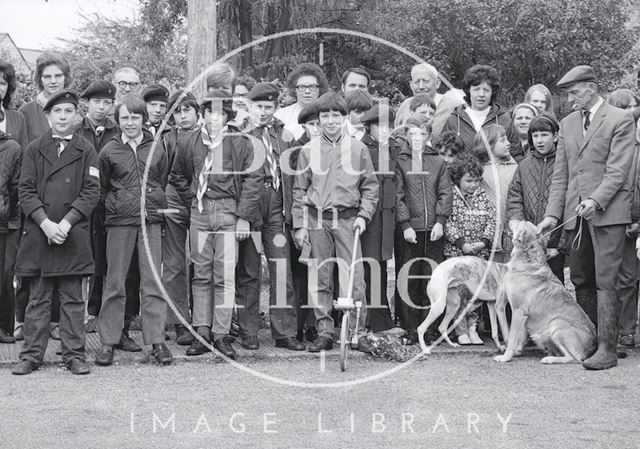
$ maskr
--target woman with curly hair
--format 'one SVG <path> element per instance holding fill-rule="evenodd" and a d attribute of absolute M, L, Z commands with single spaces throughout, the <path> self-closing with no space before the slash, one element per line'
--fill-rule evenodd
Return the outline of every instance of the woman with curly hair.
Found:
<path fill-rule="evenodd" d="M 57 92 L 68 87 L 71 81 L 70 72 L 70 66 L 64 57 L 56 53 L 44 53 L 37 58 L 34 79 L 39 92 L 35 99 L 22 106 L 19 110 L 23 115 L 26 121 L 28 139 L 29 143 L 49 131 L 50 125 L 44 113 L 43 109 L 49 98 Z"/>
<path fill-rule="evenodd" d="M 16 77 L 15 70 L 12 64 L 4 60 L 0 60 L 0 109 L 3 113 L 4 119 L 0 121 L 0 130 L 18 142 L 24 150 L 28 142 L 27 137 L 27 130 L 24 116 L 19 112 L 9 107 L 16 88 Z"/>
<path fill-rule="evenodd" d="M 284 122 L 286 128 L 293 133 L 295 139 L 299 139 L 305 132 L 304 128 L 298 122 L 298 117 L 303 108 L 307 105 L 315 101 L 323 94 L 329 90 L 329 85 L 326 76 L 320 67 L 313 63 L 301 63 L 295 67 L 289 75 L 286 84 L 290 96 L 296 98 L 296 102 L 289 106 L 277 110 L 274 116 Z"/>
<path fill-rule="evenodd" d="M 497 69 L 484 65 L 476 65 L 466 70 L 462 83 L 462 88 L 465 94 L 466 104 L 456 107 L 443 126 L 442 132 L 454 131 L 462 140 L 466 150 L 472 150 L 474 139 L 478 131 L 490 125 L 500 125 L 507 129 L 511 126 L 511 119 L 508 111 L 494 102 L 500 90 L 500 81 Z"/>

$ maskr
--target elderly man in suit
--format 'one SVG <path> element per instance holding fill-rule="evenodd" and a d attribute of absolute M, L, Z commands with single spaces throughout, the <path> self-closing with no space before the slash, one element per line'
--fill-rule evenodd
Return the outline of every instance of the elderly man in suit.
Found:
<path fill-rule="evenodd" d="M 607 104 L 598 94 L 595 72 L 588 66 L 577 66 L 568 72 L 556 85 L 566 90 L 574 111 L 561 121 L 556 162 L 545 217 L 538 227 L 541 233 L 556 227 L 563 216 L 566 221 L 565 229 L 571 231 L 569 263 L 578 301 L 593 321 L 597 321 L 598 335 L 598 351 L 582 364 L 587 369 L 607 369 L 617 365 L 617 323 L 620 306 L 618 287 L 626 226 L 630 221 L 630 188 L 632 180 L 628 176 L 633 161 L 635 125 L 631 113 Z M 597 306 L 588 291 L 596 288 Z"/>

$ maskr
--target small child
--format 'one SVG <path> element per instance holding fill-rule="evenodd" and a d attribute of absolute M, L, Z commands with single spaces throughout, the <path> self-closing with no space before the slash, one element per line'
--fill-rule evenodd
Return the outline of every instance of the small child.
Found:
<path fill-rule="evenodd" d="M 458 155 L 464 152 L 464 144 L 458 135 L 453 132 L 445 132 L 438 136 L 433 142 L 433 147 L 444 160 L 448 167 L 455 161 Z"/>
<path fill-rule="evenodd" d="M 361 140 L 366 131 L 365 126 L 361 121 L 361 117 L 373 107 L 373 99 L 369 93 L 360 89 L 352 90 L 346 95 L 345 100 L 347 105 L 348 117 L 346 124 L 347 133 L 354 139 Z"/>
<path fill-rule="evenodd" d="M 507 220 L 526 220 L 535 224 L 539 223 L 544 219 L 554 168 L 559 126 L 557 120 L 549 115 L 543 114 L 533 119 L 530 124 L 528 132 L 530 155 L 521 162 L 516 171 L 510 184 L 507 197 Z M 550 236 L 547 246 L 548 262 L 553 272 L 560 281 L 564 283 L 564 255 L 559 251 L 562 229 L 557 229 Z"/>
<path fill-rule="evenodd" d="M 430 274 L 431 266 L 424 258 L 440 263 L 444 260 L 443 247 L 443 226 L 451 213 L 452 203 L 452 187 L 445 163 L 427 143 L 432 129 L 424 117 L 412 117 L 406 122 L 408 146 L 404 146 L 397 158 L 396 179 L 396 223 L 401 234 L 396 237 L 396 272 L 408 263 L 412 263 L 408 274 L 413 277 L 409 279 L 406 285 L 399 284 L 400 301 L 396 302 L 402 328 L 407 331 L 407 344 L 415 344 L 417 340 L 417 327 L 425 317 L 430 301 L 426 293 L 426 280 L 415 276 Z M 403 293 L 409 297 L 403 299 Z"/>
<path fill-rule="evenodd" d="M 349 274 L 347 268 L 353 257 L 354 231 L 358 228 L 364 233 L 376 209 L 378 198 L 378 183 L 367 147 L 361 142 L 348 136 L 344 126 L 347 114 L 347 105 L 340 95 L 330 92 L 321 96 L 317 102 L 319 122 L 322 129 L 322 135 L 314 138 L 300 150 L 293 192 L 293 226 L 295 230 L 295 242 L 298 247 L 302 247 L 307 238 L 311 246 L 311 254 L 316 266 L 316 272 L 310 270 L 310 275 L 317 275 L 316 286 L 309 285 L 309 294 L 314 307 L 318 337 L 308 349 L 310 353 L 333 349 L 334 322 L 332 318 L 334 282 L 334 265 L 328 262 L 337 259 L 340 278 L 340 297 L 346 297 Z M 364 270 L 362 263 L 355 263 L 352 298 L 365 304 Z M 363 308 L 360 315 L 358 349 L 369 353 L 372 348 L 363 332 L 367 309 Z M 356 258 L 361 259 L 361 248 L 356 244 Z"/>
<path fill-rule="evenodd" d="M 497 262 L 508 262 L 512 246 L 511 240 L 506 222 L 506 209 L 508 189 L 518 165 L 510 154 L 510 145 L 505 128 L 500 125 L 489 125 L 478 132 L 475 136 L 472 153 L 483 165 L 483 179 L 482 186 L 496 209 L 497 215 L 496 222 L 498 226 L 498 232 L 501 237 L 496 248 L 494 259 Z"/>
<path fill-rule="evenodd" d="M 491 251 L 491 243 L 494 237 L 496 222 L 496 212 L 493 204 L 480 184 L 483 171 L 482 167 L 475 157 L 462 153 L 450 167 L 450 173 L 454 188 L 452 213 L 444 228 L 445 238 L 444 253 L 447 258 L 465 255 L 474 255 L 488 259 Z M 476 330 L 479 315 L 475 309 L 468 312 L 465 319 L 461 320 L 456 330 L 459 344 L 463 345 L 483 343 Z M 468 297 L 470 292 L 466 292 L 460 297 Z M 462 304 L 460 310 L 464 310 Z"/>

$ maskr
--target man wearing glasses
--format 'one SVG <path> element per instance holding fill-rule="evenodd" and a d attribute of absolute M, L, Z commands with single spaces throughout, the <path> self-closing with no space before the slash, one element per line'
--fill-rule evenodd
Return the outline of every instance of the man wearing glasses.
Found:
<path fill-rule="evenodd" d="M 113 82 L 116 87 L 115 105 L 121 104 L 127 96 L 128 97 L 139 93 L 141 85 L 139 76 L 136 70 L 130 67 L 123 67 L 115 72 L 113 78 Z"/>
<path fill-rule="evenodd" d="M 302 63 L 295 67 L 288 77 L 286 83 L 291 97 L 296 98 L 296 102 L 289 106 L 277 110 L 274 116 L 285 124 L 285 128 L 291 132 L 296 140 L 303 136 L 306 130 L 298 123 L 298 117 L 303 108 L 307 105 L 315 101 L 323 94 L 329 90 L 328 82 L 326 76 L 322 70 L 318 65 L 311 63 Z"/>

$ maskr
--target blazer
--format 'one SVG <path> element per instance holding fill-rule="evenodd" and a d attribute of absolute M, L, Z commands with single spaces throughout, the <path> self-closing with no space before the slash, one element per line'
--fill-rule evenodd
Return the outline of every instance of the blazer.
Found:
<path fill-rule="evenodd" d="M 631 179 L 628 175 L 633 162 L 635 142 L 635 125 L 632 115 L 628 112 L 610 105 L 604 102 L 596 112 L 585 135 L 583 135 L 583 125 L 581 111 L 574 111 L 561 121 L 559 133 L 556 158 L 548 205 L 544 214 L 557 219 L 575 217 L 575 207 L 583 200 L 590 198 L 598 202 L 598 209 L 591 222 L 593 226 L 603 226 L 627 224 L 631 222 L 630 212 L 631 204 Z M 574 230 L 576 222 L 575 218 L 565 225 L 565 230 Z"/>

